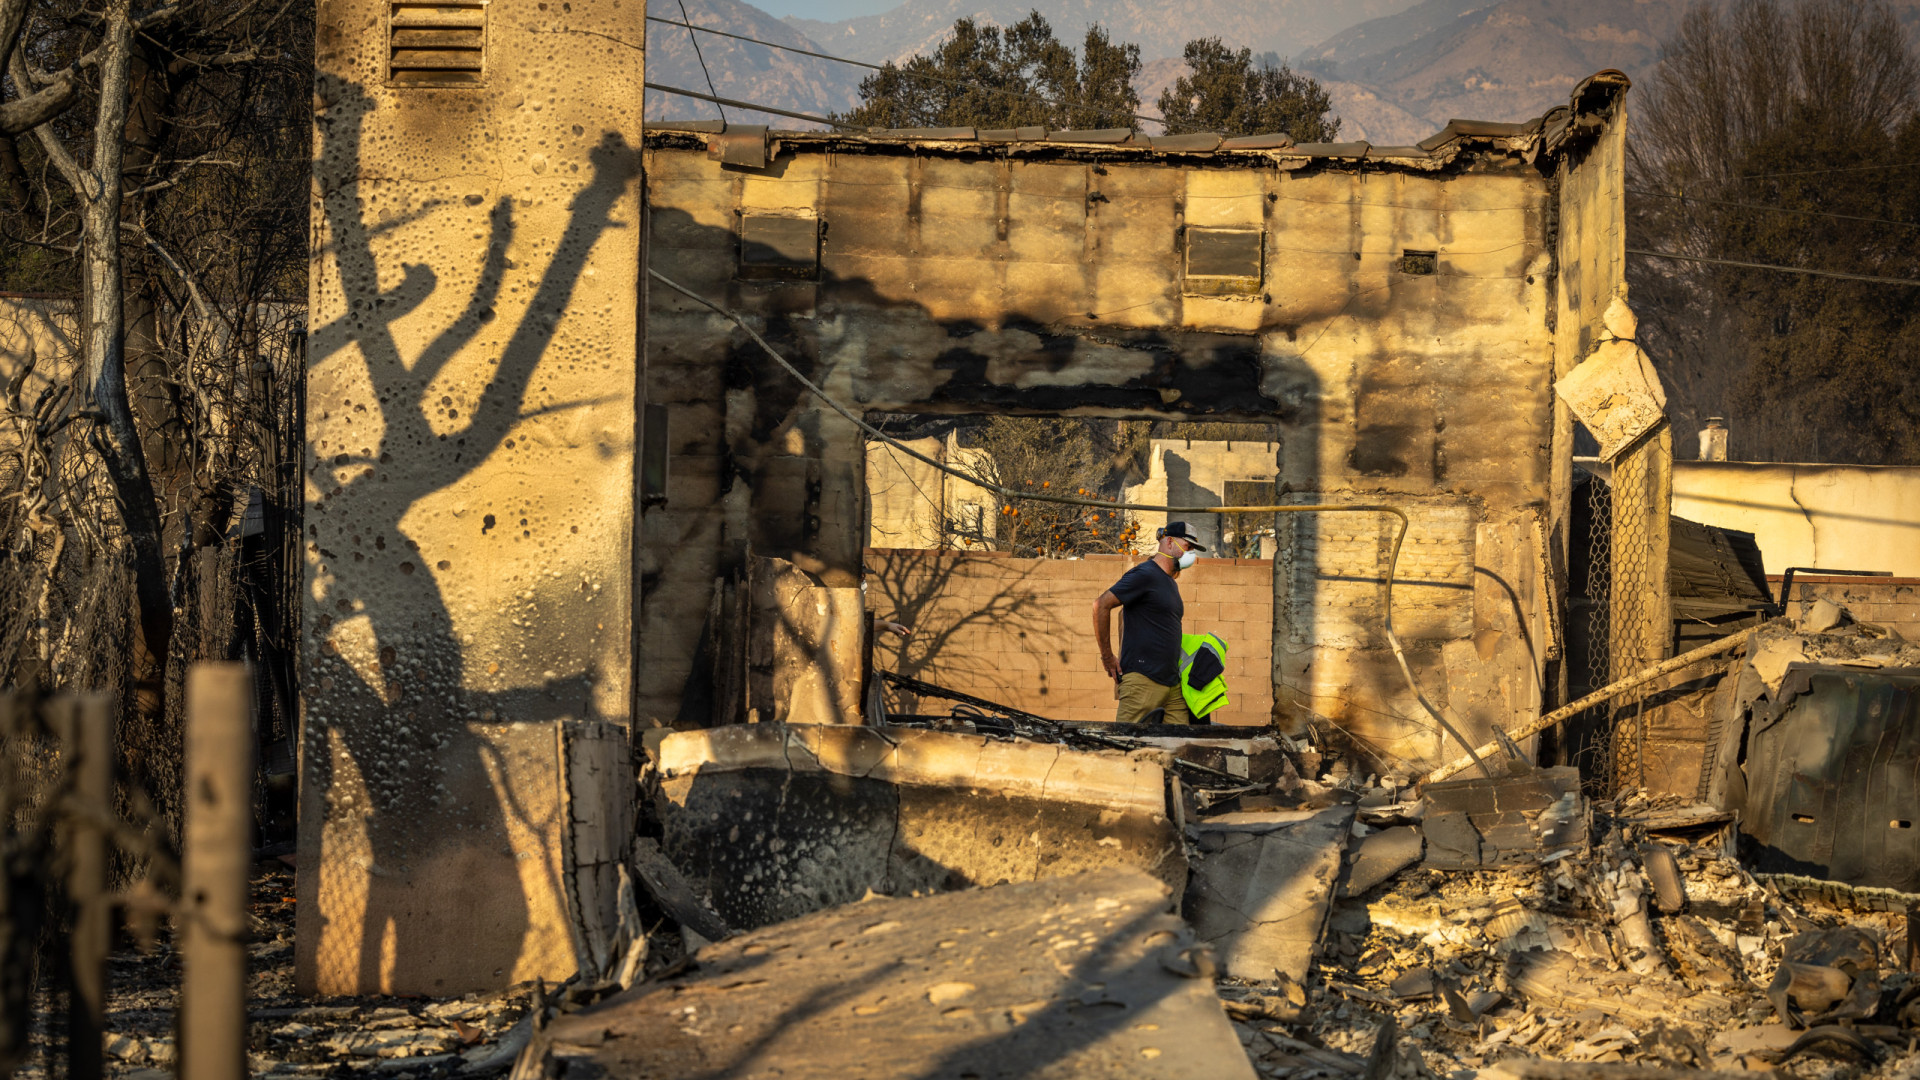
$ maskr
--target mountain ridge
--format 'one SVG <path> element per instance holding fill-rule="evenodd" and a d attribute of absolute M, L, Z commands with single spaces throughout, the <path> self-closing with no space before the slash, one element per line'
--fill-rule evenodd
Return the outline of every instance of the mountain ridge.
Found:
<path fill-rule="evenodd" d="M 1151 9 L 1141 0 L 1040 0 L 1038 6 L 1063 42 L 1077 43 L 1089 21 L 1100 21 L 1115 39 L 1142 45 L 1143 70 L 1136 82 L 1144 114 L 1157 115 L 1157 96 L 1185 70 L 1178 56 L 1188 36 L 1210 33 L 1258 52 L 1274 51 L 1323 83 L 1342 122 L 1340 138 L 1389 145 L 1411 144 L 1438 131 L 1452 118 L 1521 122 L 1562 104 L 1577 81 L 1603 68 L 1617 68 L 1639 83 L 1657 68 L 1662 44 L 1678 30 L 1687 0 L 1369 0 L 1336 9 L 1304 0 L 1175 0 Z M 887 12 L 835 22 L 774 17 L 740 0 L 702 0 L 688 9 L 698 24 L 871 63 L 932 51 L 963 15 L 1002 25 L 1024 16 L 1036 0 L 911 0 Z M 856 103 L 862 68 L 704 35 L 701 44 L 720 95 L 817 115 L 846 110 Z M 648 37 L 649 80 L 703 92 L 706 82 L 684 30 L 653 23 Z M 647 114 L 652 119 L 712 119 L 715 107 L 687 99 L 669 99 L 649 91 Z M 1920 0 L 1891 0 L 1908 31 L 1920 33 Z M 1304 45 L 1305 35 L 1319 28 L 1328 32 Z"/>
<path fill-rule="evenodd" d="M 647 81 L 707 93 L 707 72 L 712 73 L 715 95 L 820 116 L 849 110 L 857 101 L 862 68 L 700 32 L 698 53 L 686 28 L 650 21 L 646 42 Z M 813 52 L 830 52 L 781 20 L 741 0 L 703 0 L 687 8 L 690 23 Z M 719 119 L 721 109 L 715 104 L 648 89 L 643 112 L 648 121 Z M 818 126 L 758 111 L 727 108 L 728 120 L 745 123 L 769 123 L 786 128 Z M 679 20 L 681 10 L 677 6 L 659 10 L 660 17 Z"/>

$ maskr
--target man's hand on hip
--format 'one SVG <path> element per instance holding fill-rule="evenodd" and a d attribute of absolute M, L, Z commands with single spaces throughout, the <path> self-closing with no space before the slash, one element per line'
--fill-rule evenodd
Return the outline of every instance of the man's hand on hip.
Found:
<path fill-rule="evenodd" d="M 1102 656 L 1102 663 L 1105 671 L 1109 677 L 1117 681 L 1121 678 L 1121 671 L 1119 663 L 1116 657 L 1109 653 Z"/>

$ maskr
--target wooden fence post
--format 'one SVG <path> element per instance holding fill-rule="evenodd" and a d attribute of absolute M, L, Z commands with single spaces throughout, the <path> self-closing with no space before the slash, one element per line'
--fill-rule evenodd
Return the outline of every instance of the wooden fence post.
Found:
<path fill-rule="evenodd" d="M 111 943 L 111 900 L 107 891 L 108 823 L 113 819 L 114 700 L 110 695 L 88 694 L 71 703 L 64 732 L 65 753 L 71 755 L 72 805 L 67 813 L 69 849 L 68 894 L 75 913 L 70 943 L 68 1074 L 73 1080 L 99 1080 L 104 1074 L 104 1045 L 107 985 L 107 958 Z"/>
<path fill-rule="evenodd" d="M 177 1075 L 198 1080 L 243 1080 L 247 1075 L 246 1040 L 246 964 L 247 910 L 251 851 L 252 773 L 251 675 L 243 663 L 204 663 L 191 667 L 186 682 L 185 820 L 180 925 L 184 951 Z"/>

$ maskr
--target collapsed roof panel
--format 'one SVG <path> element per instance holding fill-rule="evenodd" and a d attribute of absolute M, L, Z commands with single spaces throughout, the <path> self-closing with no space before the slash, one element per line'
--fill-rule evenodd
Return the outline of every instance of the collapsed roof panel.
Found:
<path fill-rule="evenodd" d="M 1872 669 L 1856 666 L 1797 664 L 1788 667 L 1771 701 L 1754 707 L 1745 764 L 1746 796 L 1740 830 L 1753 841 L 1756 869 L 1920 894 L 1920 669 Z"/>
<path fill-rule="evenodd" d="M 709 136 L 721 141 L 747 132 L 773 143 L 801 146 L 815 144 L 843 150 L 875 152 L 905 148 L 963 150 L 990 145 L 1011 154 L 1087 151 L 1131 157 L 1147 157 L 1172 153 L 1210 156 L 1225 164 L 1279 163 L 1284 168 L 1303 161 L 1349 162 L 1372 161 L 1427 169 L 1469 152 L 1514 153 L 1531 163 L 1543 152 L 1554 154 L 1568 148 L 1568 140 L 1597 132 L 1597 119 L 1630 84 L 1622 72 L 1607 70 L 1579 82 L 1571 103 L 1526 122 L 1512 123 L 1455 119 L 1434 135 L 1411 146 L 1371 146 L 1368 142 L 1298 143 L 1285 132 L 1232 136 L 1209 132 L 1157 136 L 1127 128 L 1091 129 L 1051 129 L 1041 126 L 995 129 L 964 127 L 790 131 L 709 121 L 649 123 L 648 142 L 669 144 L 688 137 Z"/>

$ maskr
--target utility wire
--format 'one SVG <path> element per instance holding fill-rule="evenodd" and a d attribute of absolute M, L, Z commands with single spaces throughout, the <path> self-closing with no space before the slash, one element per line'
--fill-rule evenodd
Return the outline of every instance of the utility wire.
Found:
<path fill-rule="evenodd" d="M 989 93 L 1036 101 L 1060 108 L 1074 108 L 1069 104 L 1034 93 L 981 85 L 975 82 L 911 71 L 900 65 L 880 65 L 808 50 L 687 22 L 679 22 L 649 14 L 646 19 L 668 25 L 686 27 L 691 34 L 695 30 L 780 50 L 882 72 L 892 70 L 906 77 L 955 86 L 968 90 L 982 90 Z M 1103 112 L 1099 115 L 1164 125 L 1164 119 L 1125 112 Z"/>
<path fill-rule="evenodd" d="M 1870 283 L 1920 287 L 1920 279 L 1912 279 L 1853 274 L 1844 272 L 1696 256 L 1632 249 L 1626 249 L 1626 254 L 1661 259 L 1792 273 Z"/>
<path fill-rule="evenodd" d="M 1920 161 L 1888 164 L 1772 172 L 1740 175 L 1739 179 L 1752 179 L 1785 176 L 1814 175 L 1867 171 L 1875 171 L 1920 166 Z"/>
<path fill-rule="evenodd" d="M 782 109 L 771 106 L 711 95 L 650 82 L 643 83 L 645 88 L 667 93 L 734 107 L 814 122 L 829 126 L 861 131 L 870 130 L 865 127 L 817 115 Z"/>
<path fill-rule="evenodd" d="M 1723 200 L 1680 194 L 1643 190 L 1627 189 L 1626 194 L 1638 196 L 1658 198 L 1736 208 L 1746 208 L 1784 214 L 1821 217 L 1842 220 L 1891 225 L 1907 228 L 1920 229 L 1920 223 L 1899 221 L 1894 219 L 1879 218 L 1770 206 L 1763 204 Z"/>
<path fill-rule="evenodd" d="M 1403 508 L 1385 504 L 1229 506 L 1174 506 L 1125 503 L 1102 499 L 1017 491 L 994 483 L 985 483 L 918 451 L 867 422 L 810 380 L 737 314 L 717 304 L 649 267 L 648 273 L 663 284 L 739 326 L 773 360 L 820 401 L 868 435 L 937 470 L 976 485 L 1006 500 L 1020 499 L 1100 509 L 1188 514 L 1251 513 L 1376 513 L 1394 516 L 1398 525 L 1392 545 L 1383 598 L 1383 630 L 1405 680 L 1417 701 L 1448 735 L 1465 748 L 1469 756 L 1488 778 L 1495 776 L 1473 747 L 1426 697 L 1411 670 L 1392 624 L 1392 600 L 1399 555 L 1411 522 Z"/>
<path fill-rule="evenodd" d="M 715 96 L 715 101 L 722 123 L 726 123 L 725 105 L 718 103 L 717 91 L 700 47 L 698 39 L 686 10 L 684 0 L 678 0 L 679 6 L 687 26 L 688 35 L 708 85 L 710 94 Z"/>

